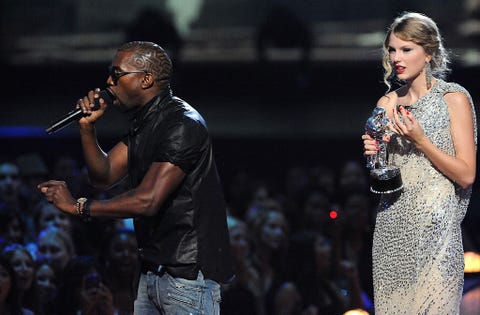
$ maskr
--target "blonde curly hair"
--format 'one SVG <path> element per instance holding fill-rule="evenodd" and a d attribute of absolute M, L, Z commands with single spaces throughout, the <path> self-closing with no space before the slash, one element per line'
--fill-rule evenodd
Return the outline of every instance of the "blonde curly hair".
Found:
<path fill-rule="evenodd" d="M 405 41 L 411 41 L 423 47 L 426 53 L 432 57 L 430 64 L 433 77 L 444 79 L 450 71 L 449 64 L 450 62 L 448 54 L 444 47 L 440 33 L 436 24 L 432 19 L 421 13 L 411 12 L 404 12 L 394 20 L 388 29 L 383 46 L 383 58 L 382 63 L 384 70 L 384 82 L 390 91 L 393 82 L 396 78 L 394 74 L 392 65 L 390 61 L 389 44 L 390 35 L 392 34 Z"/>

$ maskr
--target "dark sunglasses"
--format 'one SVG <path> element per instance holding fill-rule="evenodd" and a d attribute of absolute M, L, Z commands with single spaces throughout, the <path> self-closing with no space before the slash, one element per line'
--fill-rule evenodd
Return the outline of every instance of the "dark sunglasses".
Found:
<path fill-rule="evenodd" d="M 117 85 L 119 78 L 125 75 L 135 73 L 151 73 L 145 70 L 137 71 L 122 71 L 117 67 L 109 66 L 108 71 L 109 76 L 111 77 L 114 84 L 115 85 Z"/>

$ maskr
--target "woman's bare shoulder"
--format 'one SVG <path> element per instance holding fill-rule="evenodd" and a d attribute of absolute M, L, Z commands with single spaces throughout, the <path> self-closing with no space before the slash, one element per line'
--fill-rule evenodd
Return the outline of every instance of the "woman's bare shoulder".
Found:
<path fill-rule="evenodd" d="M 396 91 L 392 91 L 385 95 L 379 98 L 379 99 L 377 102 L 377 106 L 382 107 L 386 109 L 394 108 L 397 105 L 398 101 L 398 95 Z"/>

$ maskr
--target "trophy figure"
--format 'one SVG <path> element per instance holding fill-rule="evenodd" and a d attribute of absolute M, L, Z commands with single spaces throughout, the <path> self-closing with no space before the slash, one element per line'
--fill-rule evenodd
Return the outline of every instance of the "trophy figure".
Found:
<path fill-rule="evenodd" d="M 388 165 L 387 158 L 387 145 L 390 135 L 389 133 L 388 120 L 385 109 L 377 106 L 372 112 L 372 115 L 367 120 L 365 127 L 365 132 L 378 142 L 379 148 L 376 154 L 367 156 L 367 166 L 370 170 L 370 191 L 377 194 L 388 194 L 398 191 L 403 188 L 403 184 L 399 167 Z"/>

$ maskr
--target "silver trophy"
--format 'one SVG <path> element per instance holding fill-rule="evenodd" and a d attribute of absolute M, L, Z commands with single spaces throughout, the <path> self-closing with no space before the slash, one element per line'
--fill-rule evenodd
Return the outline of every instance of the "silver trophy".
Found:
<path fill-rule="evenodd" d="M 370 170 L 370 189 L 373 193 L 382 194 L 389 194 L 401 190 L 403 187 L 400 170 L 399 168 L 388 164 L 387 157 L 387 143 L 386 139 L 390 137 L 388 124 L 389 120 L 387 116 L 384 108 L 377 107 L 372 111 L 372 115 L 367 120 L 365 127 L 366 134 L 370 135 L 374 139 L 378 142 L 379 148 L 376 154 L 367 156 L 367 166 Z"/>

